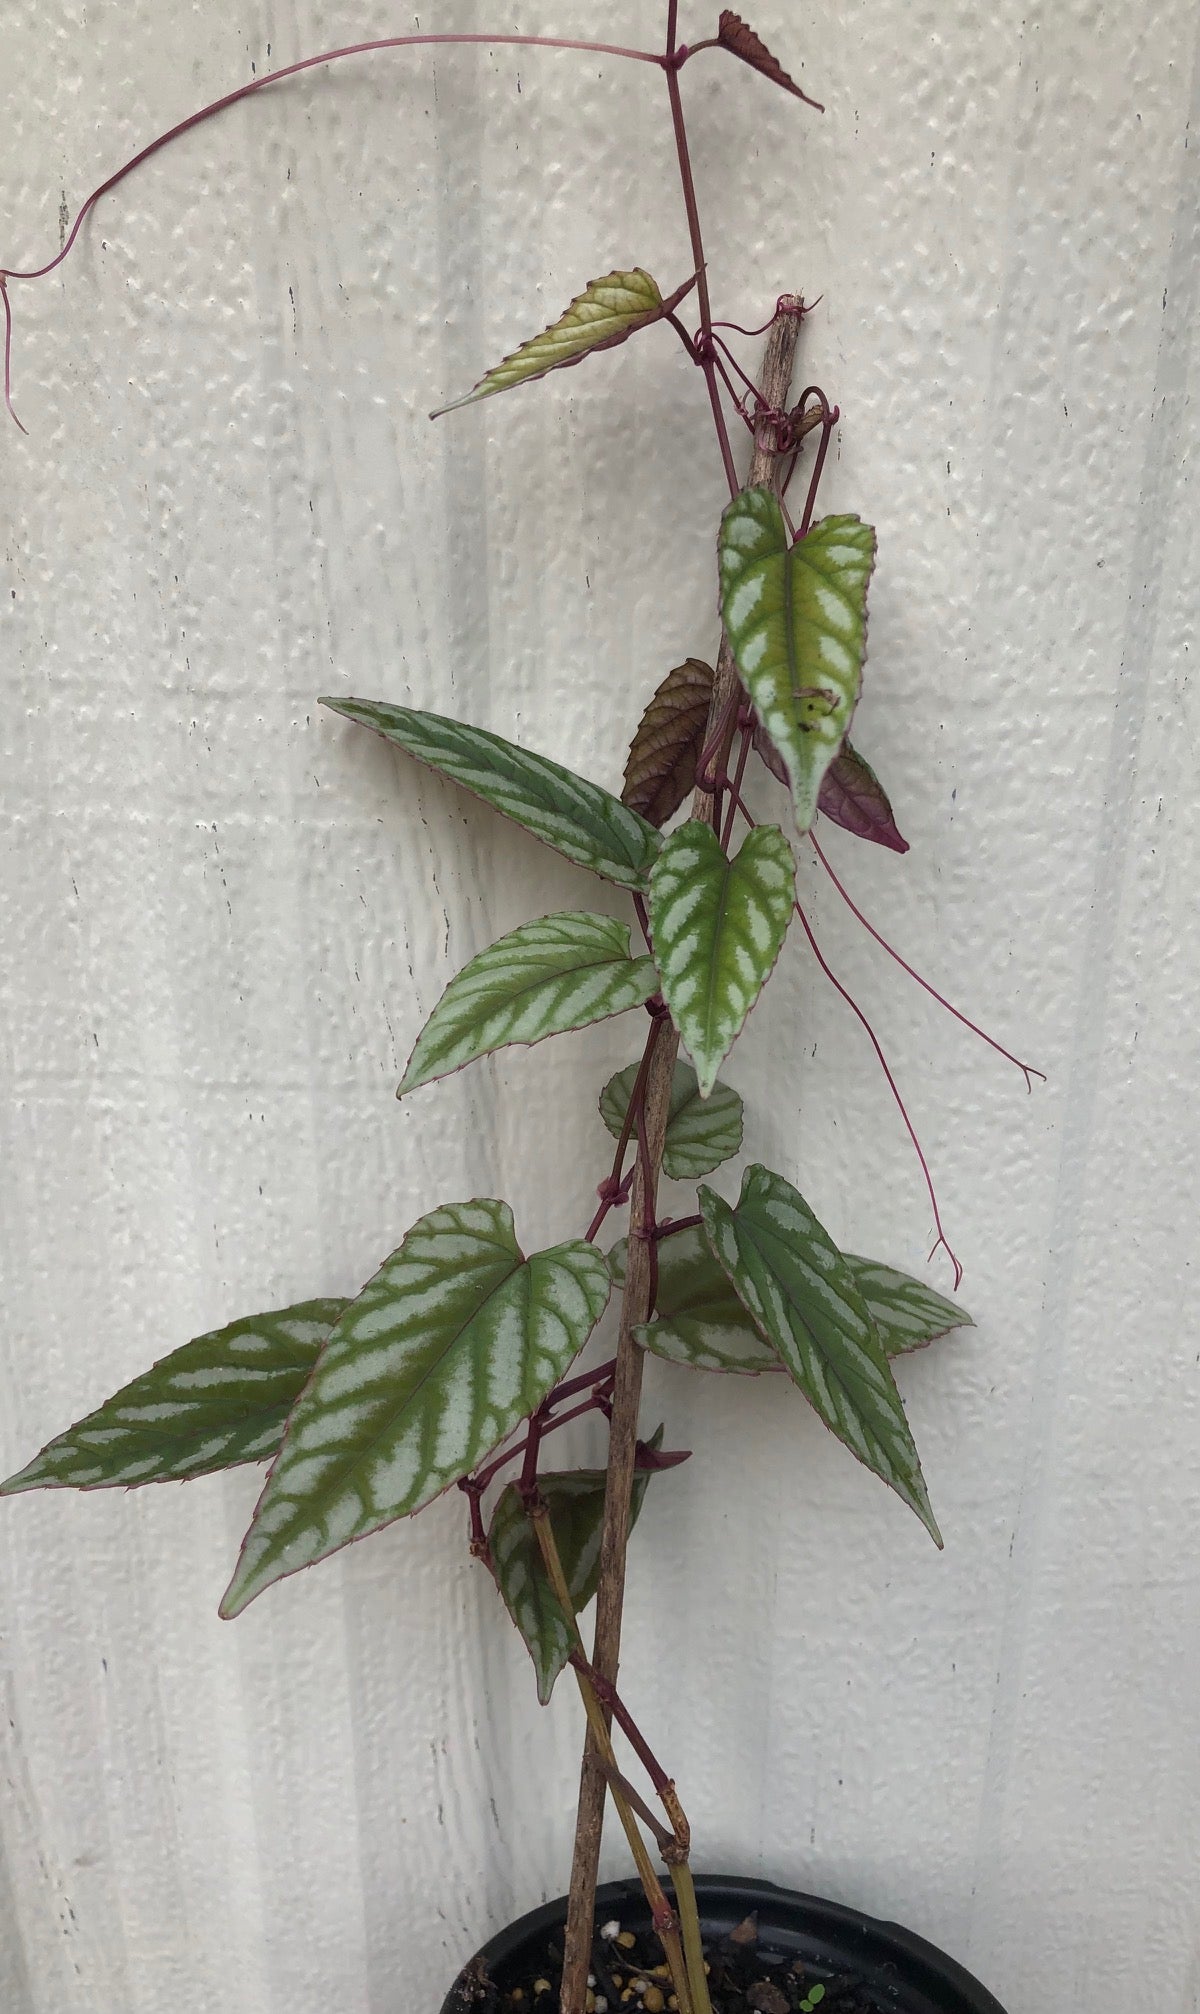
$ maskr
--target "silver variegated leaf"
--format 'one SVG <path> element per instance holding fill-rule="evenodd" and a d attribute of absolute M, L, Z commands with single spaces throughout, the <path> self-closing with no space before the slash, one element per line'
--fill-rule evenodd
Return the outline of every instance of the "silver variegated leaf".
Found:
<path fill-rule="evenodd" d="M 798 1191 L 784 1178 L 758 1165 L 746 1170 L 739 1201 L 733 1208 L 706 1186 L 699 1191 L 706 1239 L 748 1313 L 826 1425 L 862 1462 L 889 1484 L 921 1519 L 939 1547 L 941 1541 L 930 1505 L 916 1450 L 884 1348 L 855 1276 Z"/>
<path fill-rule="evenodd" d="M 515 929 L 476 956 L 451 980 L 420 1035 L 399 1090 L 400 1096 L 505 1045 L 531 1045 L 553 1034 L 578 1029 L 638 1006 L 657 991 L 657 972 L 651 958 L 631 956 L 629 926 L 611 917 L 566 911 L 541 918 Z"/>
<path fill-rule="evenodd" d="M 723 619 L 738 669 L 762 726 L 785 762 L 799 830 L 807 831 L 816 815 L 822 780 L 842 745 L 858 700 L 866 645 L 866 598 L 875 556 L 875 531 L 855 516 L 830 517 L 815 524 L 805 537 L 792 544 L 777 495 L 769 485 L 744 490 L 729 504 L 722 521 L 719 556 Z"/>
<path fill-rule="evenodd" d="M 326 697 L 319 703 L 377 733 L 429 767 L 447 776 L 572 860 L 620 886 L 642 891 L 662 841 L 656 829 L 612 794 L 549 759 L 519 747 L 495 734 L 433 714 L 379 701 Z"/>
<path fill-rule="evenodd" d="M 738 1093 L 718 1080 L 707 1099 L 702 1099 L 696 1074 L 690 1065 L 681 1061 L 675 1065 L 663 1157 L 663 1169 L 671 1179 L 698 1179 L 741 1151 L 743 1127 L 743 1105 Z M 604 1087 L 599 1100 L 600 1115 L 614 1140 L 620 1137 L 639 1068 L 636 1063 L 615 1074 Z"/>
<path fill-rule="evenodd" d="M 752 1374 L 785 1369 L 778 1356 L 763 1339 L 713 1254 L 700 1227 L 691 1226 L 660 1241 L 656 1319 L 633 1331 L 641 1344 L 664 1359 L 707 1371 Z M 853 1275 L 889 1359 L 921 1347 L 957 1327 L 974 1325 L 966 1311 L 922 1283 L 879 1262 L 844 1254 L 845 1263 Z M 624 1284 L 627 1241 L 623 1238 L 607 1255 L 615 1286 Z"/>
<path fill-rule="evenodd" d="M 674 309 L 695 284 L 692 278 L 665 300 L 651 275 L 641 269 L 615 271 L 588 283 L 584 291 L 573 299 L 561 318 L 495 365 L 467 394 L 430 414 L 435 419 L 450 411 L 546 375 L 549 371 L 579 363 L 585 355 L 621 344 L 637 330 L 662 319 Z"/>
<path fill-rule="evenodd" d="M 320 1299 L 236 1321 L 190 1341 L 114 1394 L 106 1403 L 50 1442 L 27 1466 L 0 1486 L 0 1494 L 11 1495 L 37 1488 L 94 1489 L 191 1478 L 270 1457 L 278 1450 L 286 1418 L 312 1371 L 321 1345 L 349 1303 L 339 1299 Z"/>
<path fill-rule="evenodd" d="M 540 1703 L 546 1704 L 570 1654 L 571 1639 L 566 1619 L 546 1574 L 537 1540 L 517 1485 L 509 1483 L 497 1501 L 488 1534 L 489 1551 L 500 1592 L 533 1660 Z M 606 1476 L 602 1469 L 540 1474 L 539 1490 L 545 1500 L 576 1616 L 592 1601 L 598 1585 Z M 637 1522 L 650 1474 L 643 1470 L 635 1472 L 630 1523 Z M 661 1444 L 663 1429 L 659 1428 L 649 1444 L 656 1448 Z"/>
<path fill-rule="evenodd" d="M 525 1259 L 517 1243 L 511 1210 L 499 1200 L 477 1200 L 434 1210 L 419 1221 L 334 1327 L 294 1412 L 246 1538 L 221 1613 L 236 1615 L 268 1585 L 421 1507 L 474 1467 L 544 1398 L 586 1341 L 608 1299 L 610 1280 L 604 1258 L 584 1241 L 571 1241 Z"/>
<path fill-rule="evenodd" d="M 748 833 L 738 853 L 727 859 L 713 830 L 701 820 L 690 820 L 667 838 L 651 873 L 649 907 L 653 948 L 666 1004 L 694 1063 L 702 1098 L 712 1092 L 719 1066 L 729 1052 L 776 961 L 793 911 L 795 868 L 790 846 L 778 826 L 762 825 Z"/>
<path fill-rule="evenodd" d="M 851 1269 L 889 1357 L 915 1350 L 959 1327 L 975 1326 L 966 1310 L 918 1280 L 884 1264 L 853 1255 L 846 1255 L 846 1263 Z"/>

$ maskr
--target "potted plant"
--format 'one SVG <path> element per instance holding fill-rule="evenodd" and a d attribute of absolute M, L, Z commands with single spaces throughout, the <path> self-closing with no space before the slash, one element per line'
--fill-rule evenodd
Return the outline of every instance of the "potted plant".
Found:
<path fill-rule="evenodd" d="M 620 798 L 523 744 L 428 711 L 338 692 L 322 704 L 467 790 L 577 865 L 621 894 L 624 916 L 581 907 L 528 920 L 473 958 L 450 982 L 419 1035 L 399 1091 L 404 1098 L 487 1055 L 628 1013 L 641 1025 L 629 1064 L 599 1090 L 599 1115 L 615 1143 L 590 1224 L 531 1254 L 518 1241 L 519 1213 L 499 1198 L 437 1198 L 378 1261 L 355 1298 L 303 1298 L 188 1341 L 48 1443 L 0 1491 L 129 1487 L 267 1461 L 270 1468 L 220 1609 L 232 1618 L 274 1583 L 458 1489 L 470 1544 L 527 1644 L 542 1700 L 569 1668 L 588 1729 L 569 1902 L 536 1913 L 470 1959 L 447 1996 L 445 2014 L 513 2007 L 595 2014 L 622 2004 L 694 2014 L 809 2014 L 823 2003 L 843 2014 L 998 2014 L 997 2003 L 951 1961 L 907 1933 L 830 1904 L 729 1878 L 692 1879 L 690 1832 L 670 1764 L 652 1753 L 617 1684 L 626 1546 L 646 1488 L 689 1456 L 640 1421 L 644 1353 L 697 1372 L 793 1385 L 834 1435 L 941 1541 L 895 1376 L 896 1359 L 970 1322 L 958 1303 L 876 1258 L 843 1251 L 804 1199 L 801 1168 L 746 1167 L 735 1195 L 708 1180 L 741 1151 L 742 1101 L 719 1074 L 793 929 L 801 929 L 824 964 L 796 891 L 796 844 L 812 844 L 818 813 L 870 842 L 906 851 L 882 784 L 849 738 L 862 684 L 875 530 L 854 514 L 818 515 L 818 492 L 840 410 L 818 386 L 791 390 L 804 299 L 786 294 L 767 316 L 759 373 L 713 310 L 680 81 L 685 66 L 709 50 L 812 105 L 755 31 L 728 9 L 709 38 L 685 47 L 669 0 L 661 47 L 636 49 L 534 36 L 414 34 L 327 52 L 256 79 L 154 141 L 87 198 L 59 255 L 42 268 L 1 273 L 8 409 L 12 408 L 10 284 L 46 275 L 67 256 L 95 202 L 177 133 L 300 70 L 401 46 L 488 41 L 593 50 L 660 70 L 693 256 L 664 286 L 639 266 L 620 266 L 586 285 L 556 321 L 488 370 L 458 406 L 490 399 L 656 329 L 681 341 L 701 380 L 728 496 L 714 533 L 721 636 L 714 663 L 686 656 L 658 683 L 630 740 Z M 561 1469 L 552 1458 L 556 1430 L 585 1415 L 608 1423 L 605 1469 Z M 600 1831 L 607 1804 L 624 1828 L 640 1883 L 596 1891 Z M 786 812 L 760 823 L 746 799 L 750 763 L 765 763 L 786 793 Z M 695 1210 L 670 1220 L 657 1202 L 661 1174 L 698 1184 Z M 620 1302 L 615 1350 L 583 1360 L 612 1298 Z M 590 1645 L 579 1617 L 596 1600 Z"/>

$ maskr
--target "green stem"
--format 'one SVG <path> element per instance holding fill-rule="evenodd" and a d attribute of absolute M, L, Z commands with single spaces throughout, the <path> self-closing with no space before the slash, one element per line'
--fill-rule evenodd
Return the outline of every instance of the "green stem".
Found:
<path fill-rule="evenodd" d="M 701 1929 L 694 1883 L 689 1863 L 685 1860 L 672 1867 L 672 1878 L 695 2014 L 712 2014 L 705 1967 Z"/>

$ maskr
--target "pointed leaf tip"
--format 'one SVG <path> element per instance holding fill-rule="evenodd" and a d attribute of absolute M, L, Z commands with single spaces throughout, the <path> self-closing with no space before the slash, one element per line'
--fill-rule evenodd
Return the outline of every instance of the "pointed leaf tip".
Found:
<path fill-rule="evenodd" d="M 13 1495 L 37 1488 L 127 1488 L 154 1482 L 189 1479 L 271 1457 L 278 1449 L 288 1414 L 312 1372 L 322 1343 L 349 1302 L 322 1298 L 239 1320 L 184 1344 L 120 1390 L 102 1406 L 52 1440 L 25 1468 L 0 1485 L 0 1495 Z"/>
<path fill-rule="evenodd" d="M 852 1255 L 845 1255 L 889 1357 L 911 1352 L 959 1328 L 974 1327 L 973 1319 L 961 1305 L 936 1292 L 925 1283 L 880 1262 Z"/>
<path fill-rule="evenodd" d="M 907 853 L 909 845 L 899 832 L 888 796 L 873 769 L 847 739 L 832 761 L 821 782 L 817 809 L 833 822 L 861 838 L 883 846 L 901 855 Z"/>
<path fill-rule="evenodd" d="M 733 10 L 726 9 L 721 11 L 717 38 L 721 46 L 779 86 L 818 111 L 823 111 L 824 107 L 801 88 L 783 67 L 754 29 Z"/>
<path fill-rule="evenodd" d="M 576 364 L 586 355 L 621 344 L 635 331 L 667 317 L 696 283 L 693 276 L 665 300 L 653 278 L 641 268 L 615 271 L 588 283 L 556 322 L 503 359 L 466 394 L 430 414 L 433 420 L 461 407 L 538 378 L 556 369 Z"/>
<path fill-rule="evenodd" d="M 719 560 L 723 617 L 737 666 L 760 723 L 786 765 L 798 829 L 807 832 L 816 814 L 821 783 L 844 741 L 859 696 L 866 645 L 866 593 L 875 558 L 875 531 L 854 515 L 825 518 L 793 545 L 777 496 L 768 485 L 742 491 L 726 509 L 721 526 Z"/>

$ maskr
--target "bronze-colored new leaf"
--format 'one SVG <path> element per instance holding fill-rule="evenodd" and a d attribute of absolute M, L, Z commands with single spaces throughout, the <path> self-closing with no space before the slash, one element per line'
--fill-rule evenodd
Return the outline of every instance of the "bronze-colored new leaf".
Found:
<path fill-rule="evenodd" d="M 626 765 L 622 802 L 642 815 L 651 825 L 661 828 L 692 792 L 710 708 L 714 674 L 710 665 L 691 657 L 668 673 L 647 705 L 631 745 Z"/>
<path fill-rule="evenodd" d="M 757 33 L 734 10 L 724 9 L 720 14 L 718 38 L 720 45 L 778 85 L 815 109 L 824 109 L 816 100 L 808 96 L 783 67 Z"/>
<path fill-rule="evenodd" d="M 696 284 L 695 275 L 664 299 L 653 277 L 640 267 L 626 271 L 618 270 L 591 281 L 554 324 L 523 344 L 485 374 L 468 393 L 431 413 L 432 418 L 546 375 L 550 371 L 576 364 L 585 356 L 623 343 L 633 332 L 667 317 Z"/>
<path fill-rule="evenodd" d="M 899 832 L 889 799 L 875 772 L 847 738 L 822 779 L 818 800 L 818 809 L 833 822 L 859 837 L 902 854 L 909 850 L 908 843 Z"/>

